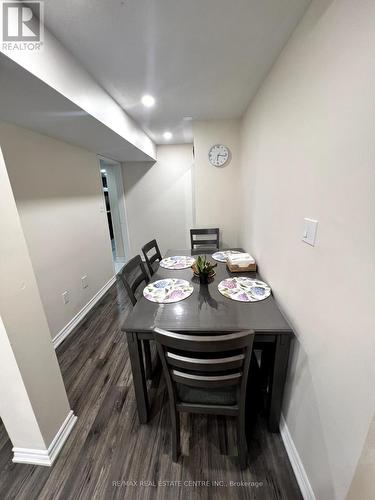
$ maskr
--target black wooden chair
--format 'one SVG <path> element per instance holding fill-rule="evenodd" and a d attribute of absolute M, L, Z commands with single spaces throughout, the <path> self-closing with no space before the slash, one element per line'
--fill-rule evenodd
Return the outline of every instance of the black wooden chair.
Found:
<path fill-rule="evenodd" d="M 208 228 L 206 229 L 190 229 L 191 250 L 201 249 L 203 250 L 208 248 L 218 250 L 219 248 L 219 228 Z M 201 237 L 205 235 L 214 235 L 214 239 L 206 239 Z"/>
<path fill-rule="evenodd" d="M 119 274 L 133 307 L 137 302 L 136 292 L 138 288 L 144 280 L 146 286 L 149 281 L 149 277 L 140 256 L 138 255 L 130 260 L 122 269 Z M 142 340 L 143 346 L 146 377 L 151 380 L 152 370 L 152 363 L 150 345 L 150 340 Z"/>
<path fill-rule="evenodd" d="M 151 276 L 153 275 L 156 270 L 156 266 L 155 265 L 156 261 L 157 261 L 161 262 L 162 258 L 156 239 L 155 239 L 145 244 L 142 248 L 142 252 L 144 256 L 150 275 Z M 149 258 L 148 254 L 152 251 L 152 254 Z"/>
<path fill-rule="evenodd" d="M 177 462 L 180 452 L 180 427 L 179 412 L 200 413 L 233 416 L 237 417 L 237 427 L 239 460 L 241 468 L 245 468 L 247 464 L 247 446 L 245 428 L 246 390 L 254 336 L 254 332 L 248 331 L 220 334 L 210 334 L 203 332 L 193 335 L 175 333 L 155 328 L 154 332 L 158 352 L 161 359 L 169 396 L 171 418 L 172 424 L 172 460 Z"/>

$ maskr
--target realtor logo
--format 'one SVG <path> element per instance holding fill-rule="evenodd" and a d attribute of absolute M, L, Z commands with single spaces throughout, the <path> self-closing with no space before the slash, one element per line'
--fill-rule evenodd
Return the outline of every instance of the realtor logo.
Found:
<path fill-rule="evenodd" d="M 2 0 L 2 24 L 2 50 L 30 50 L 34 51 L 40 49 L 43 41 L 43 3 L 39 1 L 22 2 Z"/>

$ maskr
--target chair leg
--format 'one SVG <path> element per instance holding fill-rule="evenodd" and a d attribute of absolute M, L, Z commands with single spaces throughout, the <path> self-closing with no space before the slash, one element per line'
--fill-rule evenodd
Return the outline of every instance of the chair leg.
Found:
<path fill-rule="evenodd" d="M 238 451 L 240 468 L 244 470 L 247 466 L 247 444 L 245 426 L 245 420 L 243 415 L 240 415 L 237 420 L 237 431 Z"/>
<path fill-rule="evenodd" d="M 143 340 L 143 346 L 145 365 L 145 371 L 146 379 L 151 380 L 152 378 L 152 362 L 150 345 L 150 341 L 148 340 Z"/>
<path fill-rule="evenodd" d="M 172 431 L 172 458 L 173 462 L 178 462 L 179 457 L 180 453 L 180 417 L 179 412 L 176 411 L 175 407 L 171 408 Z"/>

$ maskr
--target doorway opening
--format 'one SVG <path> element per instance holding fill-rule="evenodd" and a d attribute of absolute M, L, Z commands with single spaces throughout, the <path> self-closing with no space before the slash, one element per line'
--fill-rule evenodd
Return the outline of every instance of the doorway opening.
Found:
<path fill-rule="evenodd" d="M 100 166 L 100 171 L 109 231 L 109 235 L 111 244 L 112 256 L 113 264 L 115 273 L 118 274 L 128 259 L 129 251 L 128 234 L 126 216 L 125 199 L 122 174 L 121 164 L 116 161 L 104 158 L 99 158 Z"/>

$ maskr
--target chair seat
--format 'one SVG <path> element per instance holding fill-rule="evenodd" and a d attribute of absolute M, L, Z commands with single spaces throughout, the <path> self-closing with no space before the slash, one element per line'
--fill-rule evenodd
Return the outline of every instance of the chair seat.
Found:
<path fill-rule="evenodd" d="M 209 389 L 198 388 L 184 385 L 185 384 L 176 384 L 177 396 L 178 400 L 183 403 L 200 404 L 225 405 L 233 405 L 237 404 L 236 388 L 230 386 L 221 388 Z"/>

